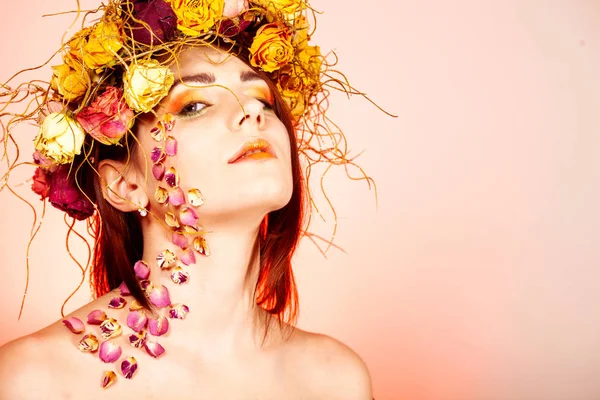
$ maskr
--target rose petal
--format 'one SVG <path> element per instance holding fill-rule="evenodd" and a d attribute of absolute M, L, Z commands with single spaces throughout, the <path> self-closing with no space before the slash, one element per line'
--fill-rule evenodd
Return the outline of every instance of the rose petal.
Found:
<path fill-rule="evenodd" d="M 91 312 L 90 312 L 87 317 L 87 323 L 93 325 L 99 325 L 108 318 L 105 312 L 101 310 L 95 310 Z"/>
<path fill-rule="evenodd" d="M 156 260 L 158 267 L 162 269 L 168 269 L 174 266 L 175 266 L 177 258 L 175 254 L 171 251 L 167 249 L 158 254 Z"/>
<path fill-rule="evenodd" d="M 122 330 L 121 326 L 115 318 L 109 318 L 102 322 L 100 326 L 101 334 L 104 339 L 107 339 L 121 335 Z"/>
<path fill-rule="evenodd" d="M 149 355 L 150 355 L 155 358 L 157 358 L 163 354 L 165 353 L 165 351 L 164 347 L 159 344 L 160 343 L 149 341 L 148 340 L 144 346 L 144 347 Z"/>
<path fill-rule="evenodd" d="M 169 191 L 168 196 L 169 203 L 176 207 L 181 205 L 185 203 L 185 196 L 183 190 L 179 187 L 174 187 Z"/>
<path fill-rule="evenodd" d="M 183 304 L 175 304 L 170 306 L 169 311 L 169 318 L 174 319 L 185 319 L 186 316 L 189 311 L 189 307 Z"/>
<path fill-rule="evenodd" d="M 137 278 L 142 279 L 146 279 L 148 278 L 150 273 L 150 269 L 148 265 L 145 261 L 141 260 L 138 260 L 134 265 L 134 271 Z"/>
<path fill-rule="evenodd" d="M 175 168 L 174 167 L 170 167 L 166 172 L 164 176 L 165 181 L 169 186 L 174 187 L 179 185 L 179 176 Z"/>
<path fill-rule="evenodd" d="M 138 367 L 137 360 L 133 357 L 129 357 L 121 362 L 121 371 L 123 375 L 126 379 L 131 379 Z"/>
<path fill-rule="evenodd" d="M 127 321 L 127 326 L 136 332 L 139 332 L 144 329 L 148 320 L 146 313 L 142 310 L 138 310 L 136 311 L 132 311 L 128 314 Z"/>
<path fill-rule="evenodd" d="M 185 225 L 183 228 L 183 229 L 185 233 L 193 234 L 197 234 L 201 229 L 202 228 L 196 225 Z"/>
<path fill-rule="evenodd" d="M 184 269 L 180 267 L 176 267 L 172 270 L 171 277 L 172 281 L 177 284 L 183 284 L 188 282 L 190 277 L 189 273 L 183 270 Z"/>
<path fill-rule="evenodd" d="M 119 309 L 123 308 L 126 303 L 126 300 L 122 297 L 115 297 L 111 299 L 108 305 L 109 308 L 118 309 Z"/>
<path fill-rule="evenodd" d="M 198 221 L 198 217 L 196 213 L 192 208 L 188 207 L 183 207 L 185 208 L 182 208 L 179 215 L 179 219 L 182 224 L 192 226 L 196 225 Z"/>
<path fill-rule="evenodd" d="M 187 248 L 188 246 L 188 240 L 186 236 L 180 232 L 173 232 L 172 235 L 172 242 L 177 246 L 183 249 Z"/>
<path fill-rule="evenodd" d="M 208 256 L 210 255 L 210 251 L 207 245 L 206 240 L 202 237 L 199 236 L 194 239 L 193 244 L 194 249 L 199 253 L 203 255 Z"/>
<path fill-rule="evenodd" d="M 177 140 L 172 136 L 168 136 L 166 140 L 166 142 L 165 149 L 168 156 L 175 156 L 177 153 Z"/>
<path fill-rule="evenodd" d="M 163 126 L 159 123 L 157 123 L 157 126 L 152 129 L 151 128 L 150 134 L 153 139 L 158 142 L 162 142 L 165 138 L 165 132 Z"/>
<path fill-rule="evenodd" d="M 136 311 L 144 308 L 137 300 L 133 300 L 130 304 L 129 310 L 132 311 Z"/>
<path fill-rule="evenodd" d="M 151 288 L 148 295 L 150 302 L 154 305 L 158 307 L 168 307 L 171 303 L 169 293 L 167 288 L 163 284 L 159 287 L 155 286 L 151 286 Z"/>
<path fill-rule="evenodd" d="M 166 213 L 165 214 L 165 221 L 169 227 L 175 228 L 179 228 L 180 226 L 175 216 L 172 212 L 168 212 Z"/>
<path fill-rule="evenodd" d="M 165 151 L 160 147 L 155 147 L 151 152 L 151 159 L 155 164 L 161 162 L 165 159 L 166 155 Z"/>
<path fill-rule="evenodd" d="M 145 290 L 149 287 L 151 283 L 150 280 L 146 279 L 144 279 L 140 281 L 140 285 L 143 290 Z"/>
<path fill-rule="evenodd" d="M 94 334 L 90 333 L 84 336 L 80 341 L 78 346 L 81 351 L 86 352 L 90 352 L 92 353 L 97 351 L 99 347 L 99 343 L 98 339 Z"/>
<path fill-rule="evenodd" d="M 119 292 L 120 290 L 121 295 L 128 296 L 126 295 L 131 295 L 131 294 L 125 282 L 122 282 L 119 287 Z"/>
<path fill-rule="evenodd" d="M 67 319 L 62 320 L 63 324 L 73 333 L 78 334 L 83 332 L 85 328 L 84 323 L 79 319 L 75 317 L 70 317 Z"/>
<path fill-rule="evenodd" d="M 146 331 L 142 330 L 143 331 L 131 333 L 128 337 L 129 341 L 132 346 L 136 348 L 140 348 L 143 347 L 147 340 L 147 336 Z"/>
<path fill-rule="evenodd" d="M 188 266 L 195 263 L 196 262 L 195 255 L 191 248 L 188 248 L 180 254 L 179 258 L 182 263 Z"/>
<path fill-rule="evenodd" d="M 163 126 L 166 132 L 169 132 L 173 130 L 176 121 L 173 115 L 167 112 L 164 116 L 162 121 L 160 122 Z"/>
<path fill-rule="evenodd" d="M 149 319 L 148 323 L 148 327 L 151 334 L 155 336 L 160 336 L 168 332 L 169 326 L 169 321 L 165 316 L 161 316 L 156 319 Z"/>
<path fill-rule="evenodd" d="M 101 385 L 103 389 L 105 389 L 111 385 L 116 382 L 116 378 L 117 378 L 116 374 L 112 371 L 106 371 L 103 376 L 103 377 Z"/>
<path fill-rule="evenodd" d="M 165 167 L 163 163 L 153 164 L 152 171 L 154 178 L 160 181 L 163 177 L 165 173 Z"/>
<path fill-rule="evenodd" d="M 120 346 L 113 341 L 107 341 L 102 342 L 100 346 L 99 352 L 99 356 L 102 361 L 106 363 L 111 363 L 116 361 L 122 354 L 122 350 Z"/>
<path fill-rule="evenodd" d="M 188 191 L 188 201 L 190 205 L 196 207 L 200 206 L 205 202 L 205 198 L 199 189 L 192 189 Z"/>
<path fill-rule="evenodd" d="M 160 204 L 165 204 L 170 197 L 170 194 L 165 188 L 158 186 L 155 192 L 155 197 L 156 201 Z"/>

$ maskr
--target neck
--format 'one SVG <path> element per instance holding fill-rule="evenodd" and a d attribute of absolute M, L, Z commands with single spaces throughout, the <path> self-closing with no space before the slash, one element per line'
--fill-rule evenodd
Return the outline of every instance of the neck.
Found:
<path fill-rule="evenodd" d="M 182 284 L 175 284 L 171 278 L 172 269 L 161 269 L 156 262 L 157 255 L 167 249 L 178 255 L 182 253 L 182 249 L 172 243 L 170 233 L 156 223 L 148 222 L 144 228 L 144 248 L 143 259 L 151 269 L 149 280 L 157 287 L 163 285 L 168 289 L 172 305 L 182 303 L 190 308 L 184 320 L 171 320 L 172 332 L 169 336 L 178 340 L 184 340 L 188 349 L 194 352 L 194 347 L 206 357 L 210 353 L 216 358 L 258 348 L 264 333 L 266 312 L 256 304 L 254 292 L 258 276 L 260 256 L 257 245 L 258 225 L 235 226 L 215 225 L 204 236 L 211 255 L 207 256 L 195 252 L 195 263 L 185 266 L 179 260 L 176 264 L 189 273 L 189 280 Z"/>

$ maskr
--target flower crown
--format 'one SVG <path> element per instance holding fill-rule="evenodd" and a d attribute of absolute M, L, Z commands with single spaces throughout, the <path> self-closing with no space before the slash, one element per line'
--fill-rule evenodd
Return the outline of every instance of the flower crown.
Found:
<path fill-rule="evenodd" d="M 318 46 L 309 45 L 310 34 L 307 16 L 311 10 L 305 0 L 110 0 L 101 18 L 92 25 L 77 32 L 62 48 L 62 64 L 52 67 L 53 73 L 43 106 L 38 114 L 39 132 L 34 141 L 35 150 L 34 159 L 39 167 L 34 176 L 33 190 L 44 198 L 49 195 L 51 204 L 78 219 L 85 219 L 93 213 L 93 206 L 85 201 L 75 188 L 69 188 L 67 167 L 82 151 L 88 135 L 98 142 L 107 145 L 119 145 L 133 124 L 137 114 L 150 112 L 166 96 L 174 82 L 174 76 L 168 67 L 185 45 L 218 43 L 247 58 L 250 65 L 264 72 L 272 81 L 286 103 L 299 127 L 302 119 L 310 116 L 312 110 L 316 115 L 323 114 L 316 96 L 323 91 L 321 75 L 326 64 Z"/>
<path fill-rule="evenodd" d="M 308 18 L 316 14 L 305 0 L 109 0 L 108 4 L 85 13 L 83 27 L 60 47 L 62 63 L 52 67 L 52 76 L 46 88 L 33 81 L 27 82 L 14 89 L 5 84 L 0 97 L 8 97 L 8 104 L 15 103 L 20 94 L 33 95 L 37 109 L 16 115 L 5 130 L 3 139 L 12 138 L 11 128 L 19 122 L 34 120 L 40 128 L 34 141 L 35 151 L 33 158 L 37 168 L 34 175 L 32 189 L 44 199 L 76 219 L 85 220 L 94 213 L 95 207 L 74 180 L 73 168 L 76 157 L 88 159 L 94 145 L 127 145 L 126 137 L 138 115 L 150 112 L 168 93 L 175 79 L 169 67 L 187 46 L 212 45 L 242 58 L 269 78 L 287 105 L 295 122 L 298 150 L 305 158 L 308 177 L 312 165 L 322 162 L 345 166 L 349 178 L 373 181 L 363 173 L 361 178 L 350 177 L 347 164 L 357 166 L 347 156 L 345 135 L 325 115 L 328 104 L 329 89 L 365 96 L 351 87 L 343 75 L 332 69 L 318 47 L 309 44 L 312 33 Z M 86 26 L 86 17 L 103 12 L 90 26 Z M 12 165 L 9 161 L 9 170 L 3 177 L 4 182 L 0 190 L 6 186 Z M 155 129 L 166 130 L 162 120 Z M 0 118 L 10 114 L 0 112 Z M 6 145 L 3 158 L 7 158 Z"/>

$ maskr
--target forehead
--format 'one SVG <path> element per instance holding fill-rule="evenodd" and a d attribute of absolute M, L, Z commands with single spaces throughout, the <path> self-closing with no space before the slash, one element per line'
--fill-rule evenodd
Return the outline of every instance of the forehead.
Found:
<path fill-rule="evenodd" d="M 235 56 L 225 51 L 206 46 L 200 47 L 190 47 L 182 51 L 178 58 L 178 61 L 171 66 L 171 69 L 175 75 L 176 80 L 196 73 L 205 72 L 214 74 L 217 79 L 224 78 L 231 76 L 237 79 L 240 73 L 247 71 L 252 72 L 251 68 Z"/>

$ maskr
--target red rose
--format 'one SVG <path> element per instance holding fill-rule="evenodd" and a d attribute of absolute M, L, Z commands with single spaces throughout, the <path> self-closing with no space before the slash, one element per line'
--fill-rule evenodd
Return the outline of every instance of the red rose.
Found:
<path fill-rule="evenodd" d="M 122 89 L 110 86 L 89 105 L 76 115 L 76 118 L 86 132 L 103 144 L 117 144 L 133 123 L 134 112 L 127 105 L 123 97 Z"/>
<path fill-rule="evenodd" d="M 49 181 L 49 174 L 41 168 L 39 166 L 35 171 L 33 178 L 32 189 L 36 194 L 40 195 L 42 200 L 48 197 L 48 193 L 50 188 Z"/>
<path fill-rule="evenodd" d="M 134 2 L 134 17 L 138 20 L 142 21 L 146 24 L 139 22 L 135 23 L 132 30 L 133 38 L 136 41 L 148 45 L 161 43 L 169 40 L 173 38 L 176 32 L 177 24 L 177 17 L 169 4 L 163 0 L 139 0 Z"/>
<path fill-rule="evenodd" d="M 51 204 L 56 208 L 63 211 L 78 220 L 83 220 L 89 217 L 93 214 L 94 210 L 93 204 L 83 194 L 75 184 L 73 177 L 69 175 L 70 165 L 62 165 L 52 174 L 49 195 L 48 197 Z"/>
<path fill-rule="evenodd" d="M 224 18 L 221 22 L 219 26 L 219 33 L 222 35 L 231 37 L 239 34 L 249 28 L 254 21 L 255 17 L 255 13 L 250 11 L 245 11 L 238 16 L 230 18 Z"/>

